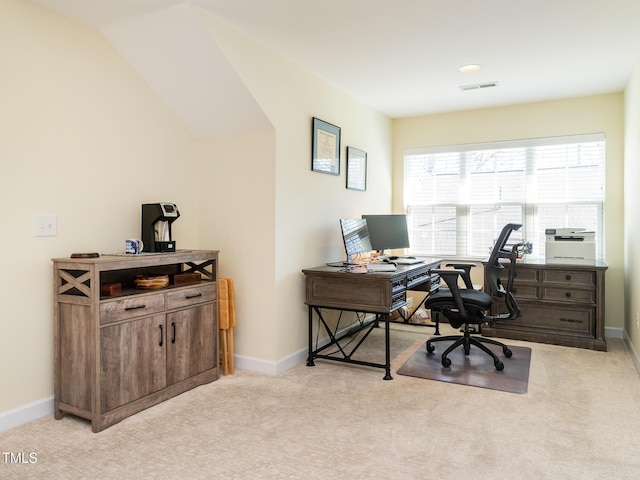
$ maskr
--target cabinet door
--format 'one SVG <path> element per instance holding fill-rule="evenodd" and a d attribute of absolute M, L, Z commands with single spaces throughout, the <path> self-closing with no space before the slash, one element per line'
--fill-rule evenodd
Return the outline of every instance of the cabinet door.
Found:
<path fill-rule="evenodd" d="M 143 318 L 116 325 L 108 326 L 101 328 L 101 395 L 102 413 L 164 388 L 166 384 L 166 357 L 165 352 L 166 338 L 164 314 Z"/>
<path fill-rule="evenodd" d="M 217 332 L 214 327 L 215 303 L 210 303 L 170 313 L 167 316 L 167 385 L 179 382 L 215 366 L 217 338 Z"/>

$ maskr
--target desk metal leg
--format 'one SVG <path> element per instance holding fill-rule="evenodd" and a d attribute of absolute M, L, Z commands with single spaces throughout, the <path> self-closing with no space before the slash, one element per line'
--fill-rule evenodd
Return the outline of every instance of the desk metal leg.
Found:
<path fill-rule="evenodd" d="M 309 366 L 315 366 L 313 358 L 313 335 L 312 331 L 313 327 L 313 309 L 310 305 L 308 308 L 308 357 L 306 365 Z"/>
<path fill-rule="evenodd" d="M 390 367 L 390 315 L 388 314 L 384 314 L 385 332 L 385 376 L 382 378 L 385 380 L 391 380 L 394 378 L 391 376 Z"/>

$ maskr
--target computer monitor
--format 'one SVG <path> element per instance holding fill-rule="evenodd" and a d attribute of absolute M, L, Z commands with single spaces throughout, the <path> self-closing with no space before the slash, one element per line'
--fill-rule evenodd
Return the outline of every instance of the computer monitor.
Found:
<path fill-rule="evenodd" d="M 373 251 L 367 226 L 367 221 L 364 219 L 340 219 L 341 229 L 347 257 L 346 263 L 353 263 L 355 254 L 356 255 Z"/>
<path fill-rule="evenodd" d="M 372 247 L 375 250 L 382 252 L 386 249 L 398 249 L 410 247 L 406 215 L 404 214 L 386 214 L 382 215 L 362 215 L 362 218 L 366 220 Z"/>

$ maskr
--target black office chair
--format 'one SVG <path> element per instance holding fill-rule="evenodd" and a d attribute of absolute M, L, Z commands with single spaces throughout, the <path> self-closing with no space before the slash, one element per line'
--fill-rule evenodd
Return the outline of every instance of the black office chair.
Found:
<path fill-rule="evenodd" d="M 469 355 L 471 345 L 476 346 L 492 357 L 496 369 L 501 372 L 504 368 L 504 364 L 493 351 L 483 344 L 492 344 L 501 347 L 506 358 L 511 358 L 512 351 L 504 344 L 488 338 L 471 335 L 471 327 L 499 320 L 516 318 L 521 314 L 512 292 L 512 288 L 519 243 L 508 250 L 506 244 L 512 232 L 521 228 L 521 224 L 507 224 L 503 229 L 493 249 L 485 268 L 485 278 L 492 295 L 474 289 L 470 277 L 470 271 L 474 264 L 447 264 L 451 269 L 437 269 L 431 271 L 438 274 L 446 282 L 448 289 L 444 288 L 428 297 L 425 303 L 425 307 L 444 316 L 455 329 L 463 326 L 463 335 L 435 337 L 426 342 L 426 351 L 431 354 L 435 351 L 434 342 L 455 341 L 442 353 L 442 365 L 447 368 L 452 364 L 448 357 L 449 353 L 459 346 L 463 345 L 465 355 Z M 492 297 L 504 297 L 508 312 L 490 316 L 485 314 L 492 305 Z M 499 278 L 506 268 L 501 259 L 509 259 L 506 289 Z M 464 289 L 458 285 L 458 278 L 463 278 Z"/>

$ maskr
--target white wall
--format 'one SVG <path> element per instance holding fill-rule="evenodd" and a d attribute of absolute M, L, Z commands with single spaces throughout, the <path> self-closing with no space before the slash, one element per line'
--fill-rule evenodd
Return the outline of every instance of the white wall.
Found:
<path fill-rule="evenodd" d="M 266 349 L 264 333 L 269 333 L 268 345 L 273 347 L 268 358 L 275 362 L 272 371 L 282 371 L 289 356 L 306 348 L 307 336 L 307 312 L 304 302 L 304 283 L 303 268 L 343 259 L 344 255 L 338 221 L 342 217 L 358 217 L 364 213 L 390 212 L 391 180 L 391 121 L 284 59 L 263 48 L 217 21 L 206 13 L 202 13 L 203 21 L 209 26 L 211 34 L 267 116 L 275 127 L 275 162 L 272 176 L 275 180 L 274 191 L 267 190 L 267 201 L 271 201 L 270 193 L 275 195 L 275 228 L 266 235 L 273 233 L 273 238 L 258 239 L 273 245 L 275 250 L 263 250 L 258 242 L 256 262 L 266 261 L 271 269 L 258 267 L 245 274 L 260 275 L 261 289 L 267 289 L 271 300 L 262 304 L 254 301 L 237 322 L 244 323 L 242 346 L 237 352 L 242 356 Z M 342 163 L 340 176 L 311 172 L 311 120 L 315 116 L 342 128 Z M 366 193 L 345 189 L 345 146 L 352 146 L 368 152 L 368 184 Z M 264 198 L 265 179 L 247 169 L 247 192 L 257 190 L 260 199 Z M 236 293 L 248 296 L 258 292 L 252 291 Z M 230 264 L 245 260 L 230 258 Z"/>
<path fill-rule="evenodd" d="M 234 279 L 237 326 L 234 330 L 236 354 L 269 363 L 276 359 L 272 320 L 275 304 L 273 282 L 275 266 L 275 131 L 271 130 L 199 141 L 200 245 L 209 245 L 220 250 L 220 276 Z"/>
<path fill-rule="evenodd" d="M 394 120 L 393 207 L 397 210 L 403 210 L 403 153 L 405 149 L 429 146 L 465 144 L 505 140 L 569 135 L 587 133 L 604 132 L 606 136 L 605 235 L 605 257 L 608 268 L 606 275 L 606 306 L 605 321 L 606 327 L 621 330 L 624 323 L 624 316 L 623 191 L 620 187 L 623 182 L 624 134 L 623 95 L 612 94 L 459 112 Z"/>
<path fill-rule="evenodd" d="M 640 331 L 637 320 L 640 310 L 640 249 L 638 240 L 640 236 L 640 222 L 638 222 L 638 205 L 640 205 L 640 190 L 638 186 L 640 179 L 640 60 L 625 91 L 625 138 L 624 193 L 625 208 L 624 212 L 625 224 L 624 238 L 625 242 L 625 293 L 626 305 L 625 331 L 632 347 L 637 364 L 640 370 Z"/>
<path fill-rule="evenodd" d="M 0 413 L 53 395 L 53 342 L 52 257 L 67 257 L 74 252 L 115 252 L 124 250 L 124 239 L 140 236 L 140 205 L 145 202 L 174 201 L 183 215 L 174 225 L 174 235 L 182 248 L 197 248 L 199 223 L 197 198 L 191 185 L 196 159 L 195 142 L 167 109 L 103 38 L 92 29 L 21 0 L 3 0 L 0 4 L 0 127 L 0 204 L 4 205 L 0 231 L 0 322 L 2 330 L 0 337 Z M 56 213 L 58 222 L 58 236 L 34 238 L 34 214 Z"/>
<path fill-rule="evenodd" d="M 303 268 L 344 257 L 337 219 L 391 210 L 391 121 L 207 16 L 203 20 L 273 125 L 273 129 L 220 138 L 196 139 L 188 133 L 147 85 L 96 30 L 21 0 L 3 0 L 0 4 L 0 44 L 12 47 L 0 49 L 0 163 L 0 200 L 5 207 L 0 238 L 0 320 L 4 332 L 0 336 L 0 430 L 10 416 L 34 403 L 50 401 L 53 391 L 53 315 L 51 258 L 66 257 L 74 252 L 98 251 L 105 254 L 124 250 L 124 239 L 139 235 L 140 203 L 170 200 L 178 205 L 182 215 L 172 228 L 179 248 L 220 248 L 220 275 L 235 278 L 238 319 L 236 335 L 237 364 L 276 373 L 291 365 L 306 348 L 307 328 Z M 342 172 L 340 177 L 311 172 L 311 119 L 314 115 L 342 127 Z M 368 191 L 345 190 L 345 146 L 353 146 L 369 152 Z M 35 239 L 33 216 L 42 213 L 58 215 L 58 236 Z"/>

